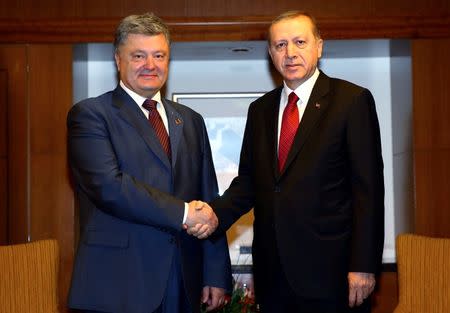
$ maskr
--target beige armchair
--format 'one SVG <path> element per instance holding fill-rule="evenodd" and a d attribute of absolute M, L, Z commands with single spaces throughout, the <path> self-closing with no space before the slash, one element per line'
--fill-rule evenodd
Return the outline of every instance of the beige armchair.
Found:
<path fill-rule="evenodd" d="M 450 313 L 450 238 L 445 239 L 441 238 L 434 238 L 408 234 L 397 236 L 397 257 L 399 288 L 399 303 L 394 312 L 395 313 Z"/>
<path fill-rule="evenodd" d="M 0 246 L 0 312 L 5 313 L 54 313 L 58 312 L 58 303 L 57 288 L 58 278 L 59 256 L 58 244 L 56 240 L 42 240 L 29 243 L 5 246 Z"/>

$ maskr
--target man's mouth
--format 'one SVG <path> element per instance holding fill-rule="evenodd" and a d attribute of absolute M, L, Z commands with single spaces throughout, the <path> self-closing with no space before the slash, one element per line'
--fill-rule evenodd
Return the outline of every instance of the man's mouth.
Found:
<path fill-rule="evenodd" d="M 157 78 L 159 76 L 156 74 L 146 73 L 142 73 L 138 75 L 141 77 L 147 79 Z"/>

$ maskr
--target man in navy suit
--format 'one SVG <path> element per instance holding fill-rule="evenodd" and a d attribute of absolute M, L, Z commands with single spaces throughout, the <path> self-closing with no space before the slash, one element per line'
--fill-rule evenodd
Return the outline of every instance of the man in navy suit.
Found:
<path fill-rule="evenodd" d="M 86 312 L 137 313 L 161 312 L 166 313 L 199 313 L 200 301 L 206 302 L 209 311 L 223 304 L 225 291 L 231 287 L 231 272 L 227 241 L 225 236 L 214 242 L 189 236 L 182 228 L 199 224 L 203 225 L 202 232 L 209 234 L 217 227 L 217 218 L 209 207 L 197 199 L 210 201 L 219 193 L 207 133 L 202 117 L 191 109 L 161 97 L 160 90 L 166 81 L 168 73 L 170 37 L 166 25 L 153 14 L 127 16 L 118 26 L 115 37 L 115 58 L 121 81 L 116 89 L 99 96 L 82 101 L 72 108 L 68 116 L 68 139 L 69 155 L 80 211 L 80 239 L 74 267 L 68 306 Z"/>
<path fill-rule="evenodd" d="M 323 43 L 314 20 L 310 15 L 296 11 L 284 13 L 274 20 L 269 29 L 269 53 L 276 68 L 284 79 L 284 84 L 258 99 L 250 105 L 241 153 L 238 175 L 222 197 L 211 203 L 219 219 L 219 234 L 224 231 L 243 214 L 254 207 L 254 239 L 252 248 L 255 295 L 263 313 L 295 312 L 300 313 L 370 312 L 369 297 L 375 286 L 375 274 L 380 267 L 384 237 L 384 185 L 379 126 L 373 97 L 367 89 L 343 80 L 328 77 L 316 67 L 322 52 Z M 196 234 L 195 226 L 188 231 Z"/>

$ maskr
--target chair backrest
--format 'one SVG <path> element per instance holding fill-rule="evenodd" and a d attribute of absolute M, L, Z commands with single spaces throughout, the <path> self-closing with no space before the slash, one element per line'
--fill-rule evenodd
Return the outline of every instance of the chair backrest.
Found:
<path fill-rule="evenodd" d="M 399 306 L 404 312 L 419 313 L 446 313 L 450 312 L 450 238 L 434 238 L 409 234 L 404 234 L 397 237 L 397 259 L 399 283 Z"/>
<path fill-rule="evenodd" d="M 53 313 L 58 312 L 58 295 L 57 291 L 59 260 L 59 252 L 58 245 L 56 240 L 42 240 L 29 243 L 4 246 L 0 246 L 0 313 Z"/>

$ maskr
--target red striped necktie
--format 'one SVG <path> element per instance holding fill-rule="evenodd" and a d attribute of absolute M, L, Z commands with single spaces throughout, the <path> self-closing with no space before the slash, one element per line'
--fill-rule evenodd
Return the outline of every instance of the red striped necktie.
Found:
<path fill-rule="evenodd" d="M 149 115 L 148 119 L 154 130 L 161 144 L 163 149 L 166 153 L 170 161 L 171 155 L 170 140 L 168 134 L 161 117 L 156 107 L 157 101 L 150 99 L 146 99 L 143 104 L 143 107 L 149 111 Z"/>
<path fill-rule="evenodd" d="M 294 139 L 299 123 L 299 114 L 297 105 L 298 97 L 294 92 L 291 92 L 289 96 L 287 105 L 283 112 L 279 143 L 278 156 L 278 163 L 280 174 L 284 168 L 286 160 Z"/>

